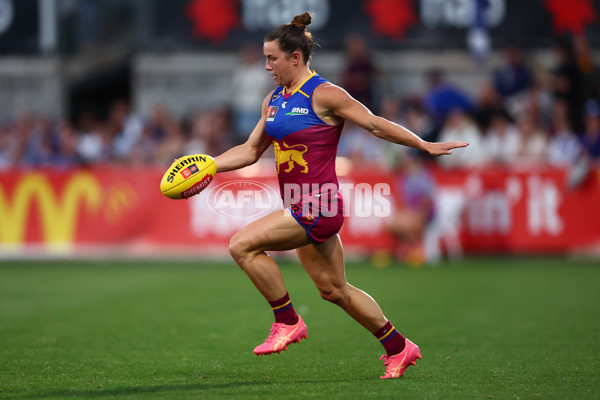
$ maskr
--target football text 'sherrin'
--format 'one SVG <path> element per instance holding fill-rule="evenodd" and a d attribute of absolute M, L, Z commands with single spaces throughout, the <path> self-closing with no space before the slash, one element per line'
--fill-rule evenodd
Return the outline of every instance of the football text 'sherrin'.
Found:
<path fill-rule="evenodd" d="M 175 166 L 173 168 L 169 174 L 167 181 L 170 183 L 172 183 L 177 172 L 181 170 L 184 166 L 193 162 L 205 162 L 207 161 L 206 157 L 198 156 L 192 156 L 183 159 Z"/>

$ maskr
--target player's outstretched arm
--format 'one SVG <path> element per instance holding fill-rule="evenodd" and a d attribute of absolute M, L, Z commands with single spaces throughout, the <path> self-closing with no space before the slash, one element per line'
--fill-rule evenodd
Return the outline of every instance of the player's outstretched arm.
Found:
<path fill-rule="evenodd" d="M 232 148 L 215 158 L 217 166 L 217 172 L 224 172 L 239 169 L 255 163 L 261 156 L 271 143 L 265 132 L 266 111 L 269 100 L 272 94 L 272 92 L 264 99 L 262 107 L 262 114 L 261 118 L 253 130 L 246 142 Z"/>
<path fill-rule="evenodd" d="M 452 154 L 452 149 L 469 146 L 467 142 L 442 142 L 434 143 L 425 141 L 409 130 L 402 126 L 386 119 L 375 115 L 365 106 L 353 98 L 343 89 L 335 85 L 322 85 L 316 92 L 320 107 L 337 116 L 345 119 L 367 130 L 376 136 L 391 142 L 412 147 L 426 152 L 433 156 Z"/>
<path fill-rule="evenodd" d="M 452 149 L 465 147 L 469 145 L 469 142 L 456 141 L 450 142 L 425 142 L 425 149 L 430 155 L 434 156 L 447 155 L 452 154 Z"/>

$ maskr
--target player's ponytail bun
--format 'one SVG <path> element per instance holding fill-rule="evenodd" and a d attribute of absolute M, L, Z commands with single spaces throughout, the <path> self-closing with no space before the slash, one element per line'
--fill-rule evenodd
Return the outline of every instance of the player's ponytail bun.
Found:
<path fill-rule="evenodd" d="M 310 60 L 312 51 L 313 43 L 312 34 L 306 30 L 307 26 L 311 23 L 312 17 L 310 13 L 306 12 L 295 16 L 291 22 L 280 26 L 272 31 L 265 37 L 264 41 L 267 42 L 278 40 L 279 48 L 288 55 L 291 55 L 294 51 L 298 50 L 302 53 L 304 63 L 308 64 Z"/>
<path fill-rule="evenodd" d="M 311 22 L 312 17 L 311 17 L 310 13 L 306 12 L 303 12 L 305 13 L 295 16 L 291 22 L 291 24 L 303 30 L 306 30 L 306 28 Z"/>

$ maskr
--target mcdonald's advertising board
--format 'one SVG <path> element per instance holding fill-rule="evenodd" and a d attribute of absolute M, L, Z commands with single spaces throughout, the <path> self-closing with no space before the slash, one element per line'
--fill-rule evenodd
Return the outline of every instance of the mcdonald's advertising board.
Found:
<path fill-rule="evenodd" d="M 171 200 L 161 195 L 159 188 L 162 171 L 155 169 L 122 170 L 115 167 L 64 171 L 46 170 L 17 171 L 0 171 L 0 258 L 52 256 L 226 256 L 230 237 L 248 223 L 282 207 L 277 180 L 271 170 L 249 175 L 243 171 L 218 174 L 207 190 L 188 200 Z M 474 171 L 433 169 L 436 185 L 434 197 L 435 215 L 426 235 L 444 252 L 452 241 L 464 253 L 480 253 L 561 254 L 575 252 L 597 252 L 600 247 L 600 175 L 596 169 L 575 189 L 569 189 L 567 183 L 568 171 L 560 169 L 531 169 L 519 171 L 488 168 Z M 401 200 L 397 177 L 388 172 L 374 170 L 367 173 L 356 173 L 340 176 L 340 187 L 344 200 L 346 218 L 340 234 L 348 255 L 364 255 L 379 249 L 392 249 L 398 244 L 386 229 L 387 222 Z"/>

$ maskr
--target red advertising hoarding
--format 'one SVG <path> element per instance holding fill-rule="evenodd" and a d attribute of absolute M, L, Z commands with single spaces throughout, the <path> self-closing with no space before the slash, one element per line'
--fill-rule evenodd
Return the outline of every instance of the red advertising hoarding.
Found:
<path fill-rule="evenodd" d="M 54 255 L 139 255 L 226 256 L 229 239 L 237 230 L 265 214 L 281 208 L 276 177 L 271 170 L 254 169 L 218 175 L 205 192 L 188 200 L 170 200 L 161 195 L 159 188 L 162 171 L 154 169 L 135 169 L 100 168 L 66 171 L 0 171 L 0 256 L 9 257 Z M 567 171 L 560 169 L 509 170 L 488 168 L 476 170 L 433 170 L 437 185 L 435 196 L 436 216 L 426 234 L 426 247 L 428 252 L 495 253 L 520 253 L 551 254 L 596 250 L 600 247 L 600 180 L 598 171 L 591 171 L 582 184 L 569 189 Z M 397 202 L 396 178 L 389 172 L 371 171 L 367 173 L 352 173 L 340 177 L 340 189 L 344 198 L 346 219 L 340 234 L 348 254 L 362 254 L 393 247 L 395 243 L 384 227 Z"/>

